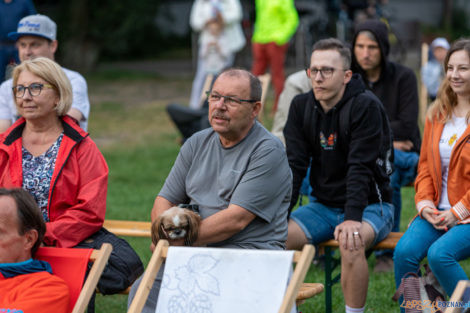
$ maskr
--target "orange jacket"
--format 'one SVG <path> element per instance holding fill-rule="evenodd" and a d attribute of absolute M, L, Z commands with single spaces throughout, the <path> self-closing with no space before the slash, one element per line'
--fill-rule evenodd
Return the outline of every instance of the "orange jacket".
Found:
<path fill-rule="evenodd" d="M 5 279 L 0 273 L 0 312 L 46 313 L 52 312 L 59 313 L 65 313 L 69 311 L 69 290 L 67 284 L 60 278 L 45 271 L 21 275 Z"/>
<path fill-rule="evenodd" d="M 418 174 L 415 183 L 415 188 L 416 192 L 415 199 L 416 207 L 420 215 L 425 205 L 435 209 L 441 199 L 442 179 L 441 162 L 439 150 L 439 141 L 445 124 L 434 118 L 432 122 L 426 119 L 418 169 Z M 448 172 L 447 189 L 449 202 L 452 207 L 451 211 L 457 218 L 460 223 L 470 223 L 470 128 L 468 125 L 465 131 L 456 143 L 452 150 Z"/>

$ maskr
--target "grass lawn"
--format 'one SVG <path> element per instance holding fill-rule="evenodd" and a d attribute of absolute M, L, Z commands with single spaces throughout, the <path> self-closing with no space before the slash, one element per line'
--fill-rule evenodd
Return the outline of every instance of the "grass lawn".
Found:
<path fill-rule="evenodd" d="M 160 76 L 131 72 L 99 72 L 87 76 L 91 106 L 89 129 L 91 137 L 98 145 L 107 160 L 110 169 L 106 219 L 138 220 L 149 221 L 153 202 L 172 166 L 180 147 L 178 142 L 179 136 L 176 129 L 170 122 L 165 111 L 165 106 L 170 102 L 187 103 L 190 91 L 191 79 L 187 77 L 170 80 Z M 398 312 L 398 305 L 390 299 L 395 290 L 392 273 L 376 274 L 371 272 L 366 312 Z M 116 313 L 127 311 L 127 296 L 123 295 L 104 296 L 98 295 L 96 301 L 96 312 Z M 413 202 L 414 191 L 410 186 L 402 189 L 403 195 L 402 232 L 415 213 Z M 146 264 L 150 258 L 149 244 L 151 239 L 126 238 L 135 249 Z M 303 304 L 300 308 L 303 313 L 324 312 L 324 293 Z M 340 284 L 333 287 L 333 304 L 334 312 L 344 312 L 344 305 Z M 324 282 L 324 273 L 321 268 L 311 265 L 306 282 Z M 269 114 L 265 114 L 265 124 L 269 130 L 273 119 Z M 267 103 L 267 113 L 272 105 L 272 92 Z M 369 259 L 369 265 L 372 270 L 375 260 L 373 256 Z M 469 264 L 465 261 L 465 269 L 470 270 Z"/>

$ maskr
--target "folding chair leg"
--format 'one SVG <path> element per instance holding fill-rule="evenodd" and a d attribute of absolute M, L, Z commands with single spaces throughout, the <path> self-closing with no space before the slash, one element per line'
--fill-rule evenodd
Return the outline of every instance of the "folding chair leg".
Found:
<path fill-rule="evenodd" d="M 332 287 L 333 283 L 332 279 L 333 263 L 332 251 L 331 247 L 326 246 L 328 247 L 325 247 L 325 280 L 325 303 L 326 313 L 331 313 L 332 311 Z"/>

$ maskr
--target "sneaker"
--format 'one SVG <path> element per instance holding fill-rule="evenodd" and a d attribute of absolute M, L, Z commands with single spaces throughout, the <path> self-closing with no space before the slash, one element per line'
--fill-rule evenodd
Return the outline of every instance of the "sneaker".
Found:
<path fill-rule="evenodd" d="M 394 263 L 392 257 L 385 255 L 377 258 L 376 261 L 374 269 L 374 273 L 381 273 L 388 272 L 392 271 L 394 267 Z"/>

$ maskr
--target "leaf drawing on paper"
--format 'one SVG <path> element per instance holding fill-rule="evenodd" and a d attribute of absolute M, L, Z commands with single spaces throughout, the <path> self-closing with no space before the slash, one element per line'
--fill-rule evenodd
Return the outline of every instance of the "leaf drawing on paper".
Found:
<path fill-rule="evenodd" d="M 168 313 L 175 313 L 188 312 L 193 313 L 212 313 L 212 302 L 209 295 L 216 296 L 220 296 L 219 280 L 210 273 L 220 261 L 209 255 L 203 254 L 197 254 L 190 257 L 186 265 L 181 266 L 175 269 L 174 276 L 177 281 L 177 286 L 176 290 L 177 294 L 171 297 L 168 304 Z"/>

